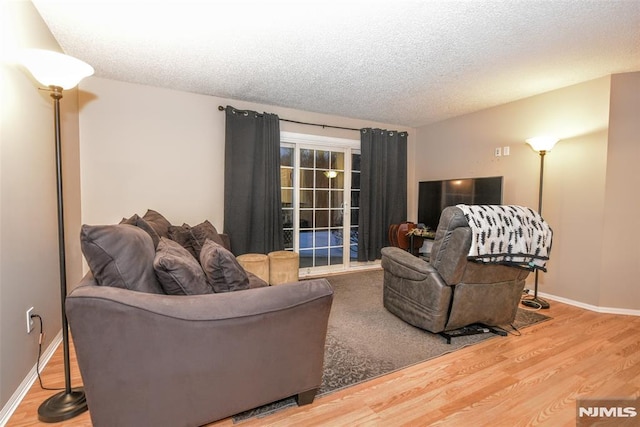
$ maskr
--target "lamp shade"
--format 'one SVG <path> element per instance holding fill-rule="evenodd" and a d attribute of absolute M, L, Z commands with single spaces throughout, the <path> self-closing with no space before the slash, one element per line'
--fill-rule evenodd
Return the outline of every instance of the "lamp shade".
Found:
<path fill-rule="evenodd" d="M 537 152 L 543 151 L 547 152 L 551 150 L 559 140 L 558 138 L 547 136 L 540 136 L 536 137 L 530 138 L 525 141 Z"/>
<path fill-rule="evenodd" d="M 84 78 L 94 74 L 94 69 L 90 65 L 78 59 L 62 53 L 52 51 L 37 49 L 25 49 L 20 54 L 19 62 L 26 67 L 36 80 L 46 86 L 54 86 L 61 87 L 66 90 L 75 87 Z"/>

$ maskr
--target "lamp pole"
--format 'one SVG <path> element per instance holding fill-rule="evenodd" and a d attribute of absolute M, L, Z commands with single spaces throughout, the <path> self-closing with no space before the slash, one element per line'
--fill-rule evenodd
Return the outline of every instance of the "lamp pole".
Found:
<path fill-rule="evenodd" d="M 39 82 L 48 88 L 54 101 L 55 154 L 56 158 L 57 214 L 59 258 L 60 298 L 62 326 L 63 356 L 65 380 L 65 386 L 64 390 L 46 399 L 38 408 L 38 417 L 40 421 L 50 423 L 63 421 L 74 417 L 84 412 L 88 409 L 83 387 L 71 388 L 70 363 L 69 328 L 66 313 L 66 303 L 67 289 L 64 222 L 63 181 L 60 115 L 60 100 L 63 96 L 63 90 L 70 89 L 76 86 L 82 78 L 92 75 L 94 71 L 92 67 L 80 60 L 61 53 L 37 49 L 25 49 L 20 56 L 20 61 Z"/>
<path fill-rule="evenodd" d="M 550 307 L 549 303 L 545 300 L 538 297 L 538 289 L 539 271 L 540 270 L 536 269 L 534 279 L 534 294 L 533 299 L 526 299 L 521 302 L 525 305 L 534 308 L 547 309 Z M 538 213 L 541 215 L 542 211 L 543 189 L 544 165 L 544 159 L 546 154 L 546 150 L 539 150 L 540 160 L 539 187 Z"/>
<path fill-rule="evenodd" d="M 544 159 L 547 152 L 551 150 L 558 141 L 558 138 L 547 136 L 542 136 L 538 137 L 530 138 L 525 141 L 533 148 L 533 149 L 539 153 L 540 157 L 539 189 L 538 206 L 538 215 L 542 213 L 543 188 L 544 174 Z M 535 269 L 535 281 L 533 298 L 525 297 L 521 300 L 522 304 L 529 307 L 539 309 L 548 309 L 550 304 L 546 301 L 538 297 L 538 287 L 539 273 L 538 269 Z"/>
<path fill-rule="evenodd" d="M 64 223 L 62 168 L 62 154 L 60 124 L 60 102 L 63 88 L 53 85 L 49 87 L 51 91 L 50 95 L 54 100 L 55 149 L 56 161 L 57 201 L 58 232 L 60 287 L 63 353 L 65 384 L 65 389 L 44 401 L 38 408 L 38 416 L 40 421 L 52 423 L 66 420 L 76 416 L 88 409 L 83 387 L 71 388 L 68 325 L 66 314 L 66 299 L 67 291 Z"/>

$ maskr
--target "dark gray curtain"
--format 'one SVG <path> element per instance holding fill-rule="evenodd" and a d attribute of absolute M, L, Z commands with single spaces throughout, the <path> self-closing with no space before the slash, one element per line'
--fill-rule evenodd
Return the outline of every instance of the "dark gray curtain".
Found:
<path fill-rule="evenodd" d="M 406 221 L 407 213 L 407 132 L 401 132 L 367 128 L 361 130 L 361 178 L 360 207 L 358 229 L 358 261 L 370 261 L 381 258 L 381 248 L 389 245 L 388 238 L 388 229 L 391 224 Z"/>
<path fill-rule="evenodd" d="M 229 235 L 233 253 L 237 255 L 248 253 L 266 253 L 284 248 L 281 206 L 280 155 L 280 140 L 279 119 L 277 115 L 265 113 L 261 114 L 254 111 L 241 111 L 227 105 L 226 112 L 224 211 L 224 232 Z"/>

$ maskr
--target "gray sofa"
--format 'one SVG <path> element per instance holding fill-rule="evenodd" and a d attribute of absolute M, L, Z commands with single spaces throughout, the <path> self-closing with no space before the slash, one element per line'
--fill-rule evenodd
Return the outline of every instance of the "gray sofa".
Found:
<path fill-rule="evenodd" d="M 408 323 L 434 333 L 456 330 L 475 323 L 491 326 L 507 325 L 514 320 L 529 270 L 506 265 L 478 263 L 467 259 L 472 239 L 469 225 L 462 211 L 456 207 L 448 207 L 443 210 L 436 233 L 429 263 L 397 247 L 382 248 L 382 265 L 384 272 L 383 303 L 388 310 Z"/>
<path fill-rule="evenodd" d="M 148 265 L 161 244 L 153 250 L 153 239 L 133 225 L 122 224 L 111 227 L 103 226 L 83 229 L 82 241 L 83 251 L 92 270 L 66 298 L 66 311 L 92 421 L 95 426 L 198 426 L 294 395 L 300 404 L 311 404 L 321 383 L 326 332 L 333 292 L 326 279 L 311 280 L 272 287 L 266 286 L 250 287 L 235 291 L 231 288 L 203 294 L 167 295 L 153 282 Z M 106 267 L 96 260 L 96 251 L 99 259 L 109 259 Z"/>

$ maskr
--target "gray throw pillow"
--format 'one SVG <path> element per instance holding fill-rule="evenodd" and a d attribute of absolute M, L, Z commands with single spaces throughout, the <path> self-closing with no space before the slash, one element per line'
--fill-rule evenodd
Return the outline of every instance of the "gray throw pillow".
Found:
<path fill-rule="evenodd" d="M 192 237 L 192 245 L 194 252 L 195 257 L 199 259 L 201 251 L 207 239 L 211 240 L 220 245 L 224 247 L 224 244 L 222 239 L 219 235 L 215 227 L 207 219 L 201 223 L 197 225 L 190 228 L 190 233 Z"/>
<path fill-rule="evenodd" d="M 186 223 L 181 226 L 177 226 L 173 225 L 169 227 L 168 234 L 168 238 L 179 244 L 189 252 L 193 256 L 197 259 L 199 259 L 199 255 L 198 257 L 193 246 L 193 239 L 190 231 L 191 227 Z"/>
<path fill-rule="evenodd" d="M 149 209 L 142 218 L 155 230 L 159 237 L 168 237 L 168 231 L 171 224 L 167 219 L 158 212 L 153 210 Z"/>
<path fill-rule="evenodd" d="M 104 286 L 110 286 L 148 293 L 164 293 L 156 277 L 153 267 L 155 252 L 152 240 L 148 233 L 135 226 L 125 224 L 92 226 L 84 224 L 81 229 L 81 249 L 98 284 Z"/>
<path fill-rule="evenodd" d="M 249 289 L 250 285 L 248 275 L 238 262 L 233 254 L 220 245 L 211 240 L 206 240 L 200 254 L 200 262 L 209 283 L 213 288 L 215 292 L 226 292 Z"/>
<path fill-rule="evenodd" d="M 245 270 L 247 274 L 249 281 L 249 288 L 252 289 L 261 287 L 265 287 L 269 286 L 269 284 L 261 278 L 250 272 Z"/>
<path fill-rule="evenodd" d="M 153 266 L 159 281 L 166 294 L 173 295 L 191 295 L 208 294 L 213 293 L 213 289 L 208 283 L 202 268 L 196 259 L 184 248 L 178 243 L 164 237 L 161 238 L 157 248 Z"/>
<path fill-rule="evenodd" d="M 140 228 L 149 234 L 152 239 L 155 249 L 159 242 L 160 237 L 151 225 L 145 220 L 138 215 L 135 214 L 129 218 L 124 218 L 119 224 L 127 224 L 136 226 Z"/>

